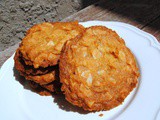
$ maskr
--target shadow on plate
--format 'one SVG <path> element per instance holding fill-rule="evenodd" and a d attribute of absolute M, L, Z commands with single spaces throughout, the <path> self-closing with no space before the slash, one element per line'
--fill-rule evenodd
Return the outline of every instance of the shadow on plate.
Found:
<path fill-rule="evenodd" d="M 70 112 L 68 111 L 72 112 L 76 112 L 80 114 L 86 114 L 90 113 L 90 112 L 83 110 L 83 109 L 76 106 L 74 106 L 65 100 L 65 97 L 63 93 L 61 92 L 57 93 L 56 95 L 56 93 L 52 93 L 53 101 L 53 103 L 57 104 L 59 108 L 65 111 Z M 29 90 L 33 92 L 38 94 L 43 90 L 45 89 L 41 88 L 43 89 L 36 89 L 36 90 L 31 88 L 29 84 L 29 81 L 27 80 L 25 80 L 25 78 L 19 74 L 19 73 L 15 68 L 15 67 L 13 68 L 15 79 L 15 80 L 19 82 L 24 88 L 24 89 Z"/>
<path fill-rule="evenodd" d="M 28 83 L 28 81 L 26 81 L 24 77 L 20 75 L 18 71 L 17 71 L 15 67 L 13 68 L 15 80 L 19 82 L 24 88 L 25 89 L 32 91 Z"/>
<path fill-rule="evenodd" d="M 54 99 L 53 102 L 57 104 L 59 107 L 59 108 L 68 112 L 70 111 L 73 112 L 78 112 L 80 114 L 87 114 L 91 112 L 87 111 L 86 111 L 79 107 L 75 106 L 71 104 L 67 101 L 65 99 L 64 93 L 63 95 L 62 93 L 58 95 L 52 95 Z"/>

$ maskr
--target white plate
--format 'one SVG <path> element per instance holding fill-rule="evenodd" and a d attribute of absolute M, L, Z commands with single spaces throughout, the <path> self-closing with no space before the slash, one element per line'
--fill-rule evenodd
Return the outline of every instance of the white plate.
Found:
<path fill-rule="evenodd" d="M 134 54 L 138 62 L 139 67 L 141 76 L 139 80 L 139 83 L 137 87 L 126 99 L 123 104 L 109 111 L 93 112 L 88 113 L 79 108 L 73 106 L 64 100 L 63 96 L 59 96 L 47 97 L 41 96 L 25 88 L 17 81 L 15 77 L 13 56 L 6 61 L 2 67 L 0 71 L 0 119 L 5 120 L 114 120 L 112 119 L 121 120 L 160 120 L 160 93 L 159 95 L 160 89 L 160 46 L 156 39 L 151 35 L 140 30 L 130 25 L 124 23 L 114 22 L 91 21 L 80 23 L 87 27 L 94 25 L 101 25 L 105 26 L 114 30 L 125 40 L 126 44 L 131 50 Z M 102 113 L 104 115 L 101 117 L 98 115 Z"/>

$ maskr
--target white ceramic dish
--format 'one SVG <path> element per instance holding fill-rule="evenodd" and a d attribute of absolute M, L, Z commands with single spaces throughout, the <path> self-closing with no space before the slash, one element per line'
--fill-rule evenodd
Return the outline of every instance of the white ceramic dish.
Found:
<path fill-rule="evenodd" d="M 124 23 L 114 22 L 91 21 L 80 23 L 87 27 L 94 25 L 101 25 L 105 26 L 114 30 L 125 40 L 126 44 L 131 50 L 134 54 L 137 60 L 140 70 L 141 77 L 139 79 L 139 83 L 137 87 L 126 99 L 123 104 L 109 111 L 93 112 L 89 113 L 85 112 L 81 109 L 73 106 L 64 100 L 63 96 L 59 96 L 47 97 L 41 96 L 25 88 L 16 80 L 14 66 L 13 56 L 6 61 L 2 67 L 0 71 L 0 119 L 5 120 L 114 120 L 112 119 L 121 120 L 160 120 L 160 93 L 159 95 L 160 89 L 160 45 L 156 39 L 151 35 L 138 29 L 138 28 L 132 26 Z M 99 114 L 104 114 L 101 118 Z"/>

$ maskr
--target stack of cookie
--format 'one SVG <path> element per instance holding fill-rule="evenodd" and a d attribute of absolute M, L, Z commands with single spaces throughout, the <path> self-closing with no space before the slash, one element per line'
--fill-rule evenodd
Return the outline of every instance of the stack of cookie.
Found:
<path fill-rule="evenodd" d="M 92 111 L 109 110 L 123 103 L 125 99 L 136 86 L 138 82 L 139 75 L 139 69 L 136 63 L 134 56 L 130 50 L 125 44 L 125 41 L 121 38 L 120 38 L 116 32 L 109 29 L 104 26 L 92 26 L 88 28 L 85 28 L 76 22 L 57 22 L 53 23 L 44 23 L 33 26 L 27 33 L 16 52 L 14 59 L 15 61 L 15 66 L 21 75 L 25 77 L 31 87 L 35 89 L 41 89 L 40 94 L 43 95 L 49 95 L 54 92 L 61 90 L 65 96 L 65 99 L 72 104 L 76 106 L 81 107 L 85 110 Z"/>
<path fill-rule="evenodd" d="M 29 80 L 29 84 L 32 88 L 37 89 L 42 89 L 40 93 L 42 95 L 48 95 L 56 91 L 59 91 L 61 86 L 59 80 L 59 73 L 58 64 L 60 55 L 62 48 L 66 41 L 70 40 L 78 35 L 84 31 L 84 27 L 78 24 L 78 22 L 59 22 L 51 23 L 48 22 L 44 23 L 35 25 L 31 28 L 28 30 L 26 35 L 23 39 L 18 49 L 17 50 L 14 58 L 15 62 L 15 66 L 22 76 L 24 76 L 26 80 Z"/>

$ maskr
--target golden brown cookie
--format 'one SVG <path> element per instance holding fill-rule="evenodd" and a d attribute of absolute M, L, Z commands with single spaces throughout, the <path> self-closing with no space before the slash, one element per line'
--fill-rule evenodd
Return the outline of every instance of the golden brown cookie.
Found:
<path fill-rule="evenodd" d="M 61 84 L 59 80 L 59 79 L 56 80 L 48 84 L 44 85 L 38 85 L 40 84 L 33 82 L 35 81 L 28 81 L 29 86 L 33 89 L 34 89 L 35 92 L 40 93 L 40 95 L 44 95 L 42 94 L 43 92 L 45 96 L 46 94 L 44 93 L 51 93 L 49 95 L 54 93 L 55 94 L 56 93 L 57 94 L 61 93 Z"/>
<path fill-rule="evenodd" d="M 58 73 L 59 71 L 57 66 L 54 67 L 52 71 L 50 71 L 47 73 L 40 75 L 39 74 L 35 75 L 30 74 L 26 74 L 26 66 L 25 68 L 26 64 L 25 66 L 21 61 L 22 61 L 21 58 L 20 58 L 18 53 L 20 52 L 17 50 L 14 57 L 15 64 L 15 68 L 19 71 L 21 75 L 25 77 L 27 80 L 31 80 L 41 85 L 47 84 L 52 82 L 57 78 L 56 75 L 56 73 L 58 77 Z M 30 71 L 35 71 L 33 69 L 31 70 L 30 68 Z"/>
<path fill-rule="evenodd" d="M 51 93 L 53 92 L 49 91 L 38 84 L 32 81 L 28 81 L 29 87 L 30 85 L 31 90 L 42 96 L 49 96 L 53 94 Z"/>
<path fill-rule="evenodd" d="M 60 54 L 63 46 L 66 41 L 71 39 L 75 37 L 79 34 L 84 31 L 84 27 L 83 26 L 78 24 L 78 22 L 58 22 L 52 23 L 47 22 L 39 24 L 38 24 L 29 29 L 26 35 L 23 39 L 19 49 L 22 54 L 22 57 L 27 65 L 32 65 L 35 67 L 33 68 L 46 67 L 56 65 L 59 59 Z"/>
<path fill-rule="evenodd" d="M 56 80 L 48 84 L 44 85 L 41 86 L 51 92 L 57 93 L 61 93 L 61 84 L 58 78 Z"/>
<path fill-rule="evenodd" d="M 27 75 L 23 73 L 20 73 L 21 75 L 25 77 L 25 79 L 33 81 L 41 85 L 43 85 L 53 82 L 56 78 L 56 71 L 52 71 L 49 73 L 47 73 L 43 75 L 38 75 L 32 76 L 34 75 Z"/>
<path fill-rule="evenodd" d="M 61 54 L 59 68 L 60 66 L 60 80 L 62 84 L 62 91 L 64 92 L 66 100 L 72 104 L 77 106 L 82 107 L 86 110 L 93 111 L 108 110 L 117 106 L 120 105 L 133 89 L 135 88 L 138 81 L 139 74 L 139 70 L 137 66 L 136 61 L 133 55 L 130 50 L 126 46 L 124 40 L 119 37 L 117 33 L 105 27 L 101 26 L 92 26 L 94 27 L 87 28 L 83 34 L 78 36 L 73 40 L 66 43 Z"/>
<path fill-rule="evenodd" d="M 19 50 L 20 49 L 17 49 L 15 55 L 14 59 L 15 59 L 15 63 L 18 70 L 18 71 L 22 71 L 21 72 L 26 74 L 27 75 L 43 75 L 52 71 L 59 68 L 57 67 L 59 66 L 51 66 L 44 68 L 42 67 L 36 68 L 35 69 L 33 65 L 26 65 Z M 18 60 L 17 62 L 16 60 L 17 58 Z"/>

